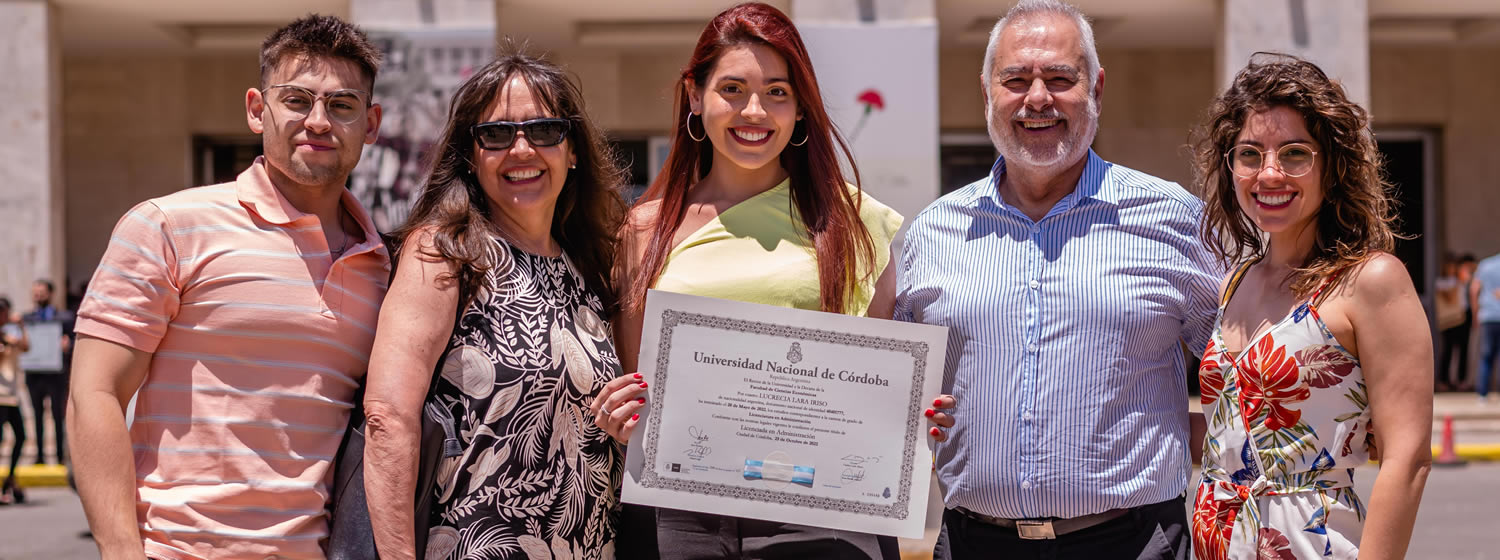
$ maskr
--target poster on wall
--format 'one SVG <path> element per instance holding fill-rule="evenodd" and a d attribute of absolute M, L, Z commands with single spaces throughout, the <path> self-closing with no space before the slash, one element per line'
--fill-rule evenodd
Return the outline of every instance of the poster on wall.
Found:
<path fill-rule="evenodd" d="M 461 84 L 475 71 L 493 59 L 494 32 L 490 29 L 458 30 L 444 29 L 412 31 L 371 31 L 371 38 L 383 52 L 385 58 L 376 84 L 373 99 L 384 108 L 379 138 L 375 144 L 365 146 L 360 162 L 350 177 L 350 190 L 369 211 L 378 230 L 389 233 L 405 220 L 426 172 L 427 158 L 438 139 L 446 122 L 451 98 Z"/>
<path fill-rule="evenodd" d="M 881 23 L 797 23 L 810 54 L 826 108 L 852 149 L 867 193 L 901 213 L 908 222 L 939 195 L 938 43 L 936 21 Z"/>

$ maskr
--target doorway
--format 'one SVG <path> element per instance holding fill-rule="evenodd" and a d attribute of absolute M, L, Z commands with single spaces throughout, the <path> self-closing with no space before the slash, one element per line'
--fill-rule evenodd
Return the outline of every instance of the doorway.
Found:
<path fill-rule="evenodd" d="M 1394 253 L 1406 266 L 1430 319 L 1434 304 L 1433 297 L 1442 245 L 1437 229 L 1437 142 L 1438 134 L 1434 129 L 1382 129 L 1374 135 L 1385 164 L 1386 177 L 1392 185 L 1392 197 L 1397 218 L 1394 225 L 1398 232 L 1411 238 L 1397 239 Z"/>

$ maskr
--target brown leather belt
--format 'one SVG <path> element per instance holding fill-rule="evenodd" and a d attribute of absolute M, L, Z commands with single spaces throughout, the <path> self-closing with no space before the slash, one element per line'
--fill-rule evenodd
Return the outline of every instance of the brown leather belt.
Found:
<path fill-rule="evenodd" d="M 1066 519 L 1004 519 L 981 514 L 959 507 L 954 510 L 966 517 L 983 523 L 1017 530 L 1019 538 L 1029 540 L 1045 540 L 1093 527 L 1122 517 L 1130 513 L 1131 509 L 1116 509 L 1089 515 Z"/>

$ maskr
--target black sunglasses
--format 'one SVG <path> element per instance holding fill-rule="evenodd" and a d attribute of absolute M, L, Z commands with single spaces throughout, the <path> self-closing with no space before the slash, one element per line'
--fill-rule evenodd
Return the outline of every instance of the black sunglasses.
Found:
<path fill-rule="evenodd" d="M 471 133 L 480 147 L 489 150 L 504 150 L 510 148 L 516 140 L 518 131 L 523 133 L 531 145 L 542 147 L 558 145 L 565 140 L 571 127 L 571 121 L 563 118 L 542 118 L 521 122 L 494 121 L 471 126 Z"/>

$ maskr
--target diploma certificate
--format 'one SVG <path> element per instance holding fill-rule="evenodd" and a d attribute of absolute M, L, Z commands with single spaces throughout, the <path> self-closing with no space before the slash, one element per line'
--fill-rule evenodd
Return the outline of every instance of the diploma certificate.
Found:
<path fill-rule="evenodd" d="M 639 367 L 649 383 L 648 405 L 631 439 L 622 491 L 624 502 L 912 538 L 922 538 L 929 496 L 933 445 L 923 413 L 940 389 L 946 349 L 947 328 L 714 299 L 652 290 L 648 295 Z"/>
<path fill-rule="evenodd" d="M 63 369 L 63 354 L 61 346 L 61 342 L 63 335 L 63 326 L 61 322 L 55 321 L 28 323 L 26 327 L 29 341 L 29 350 L 20 356 L 20 365 L 24 371 L 59 371 Z"/>

